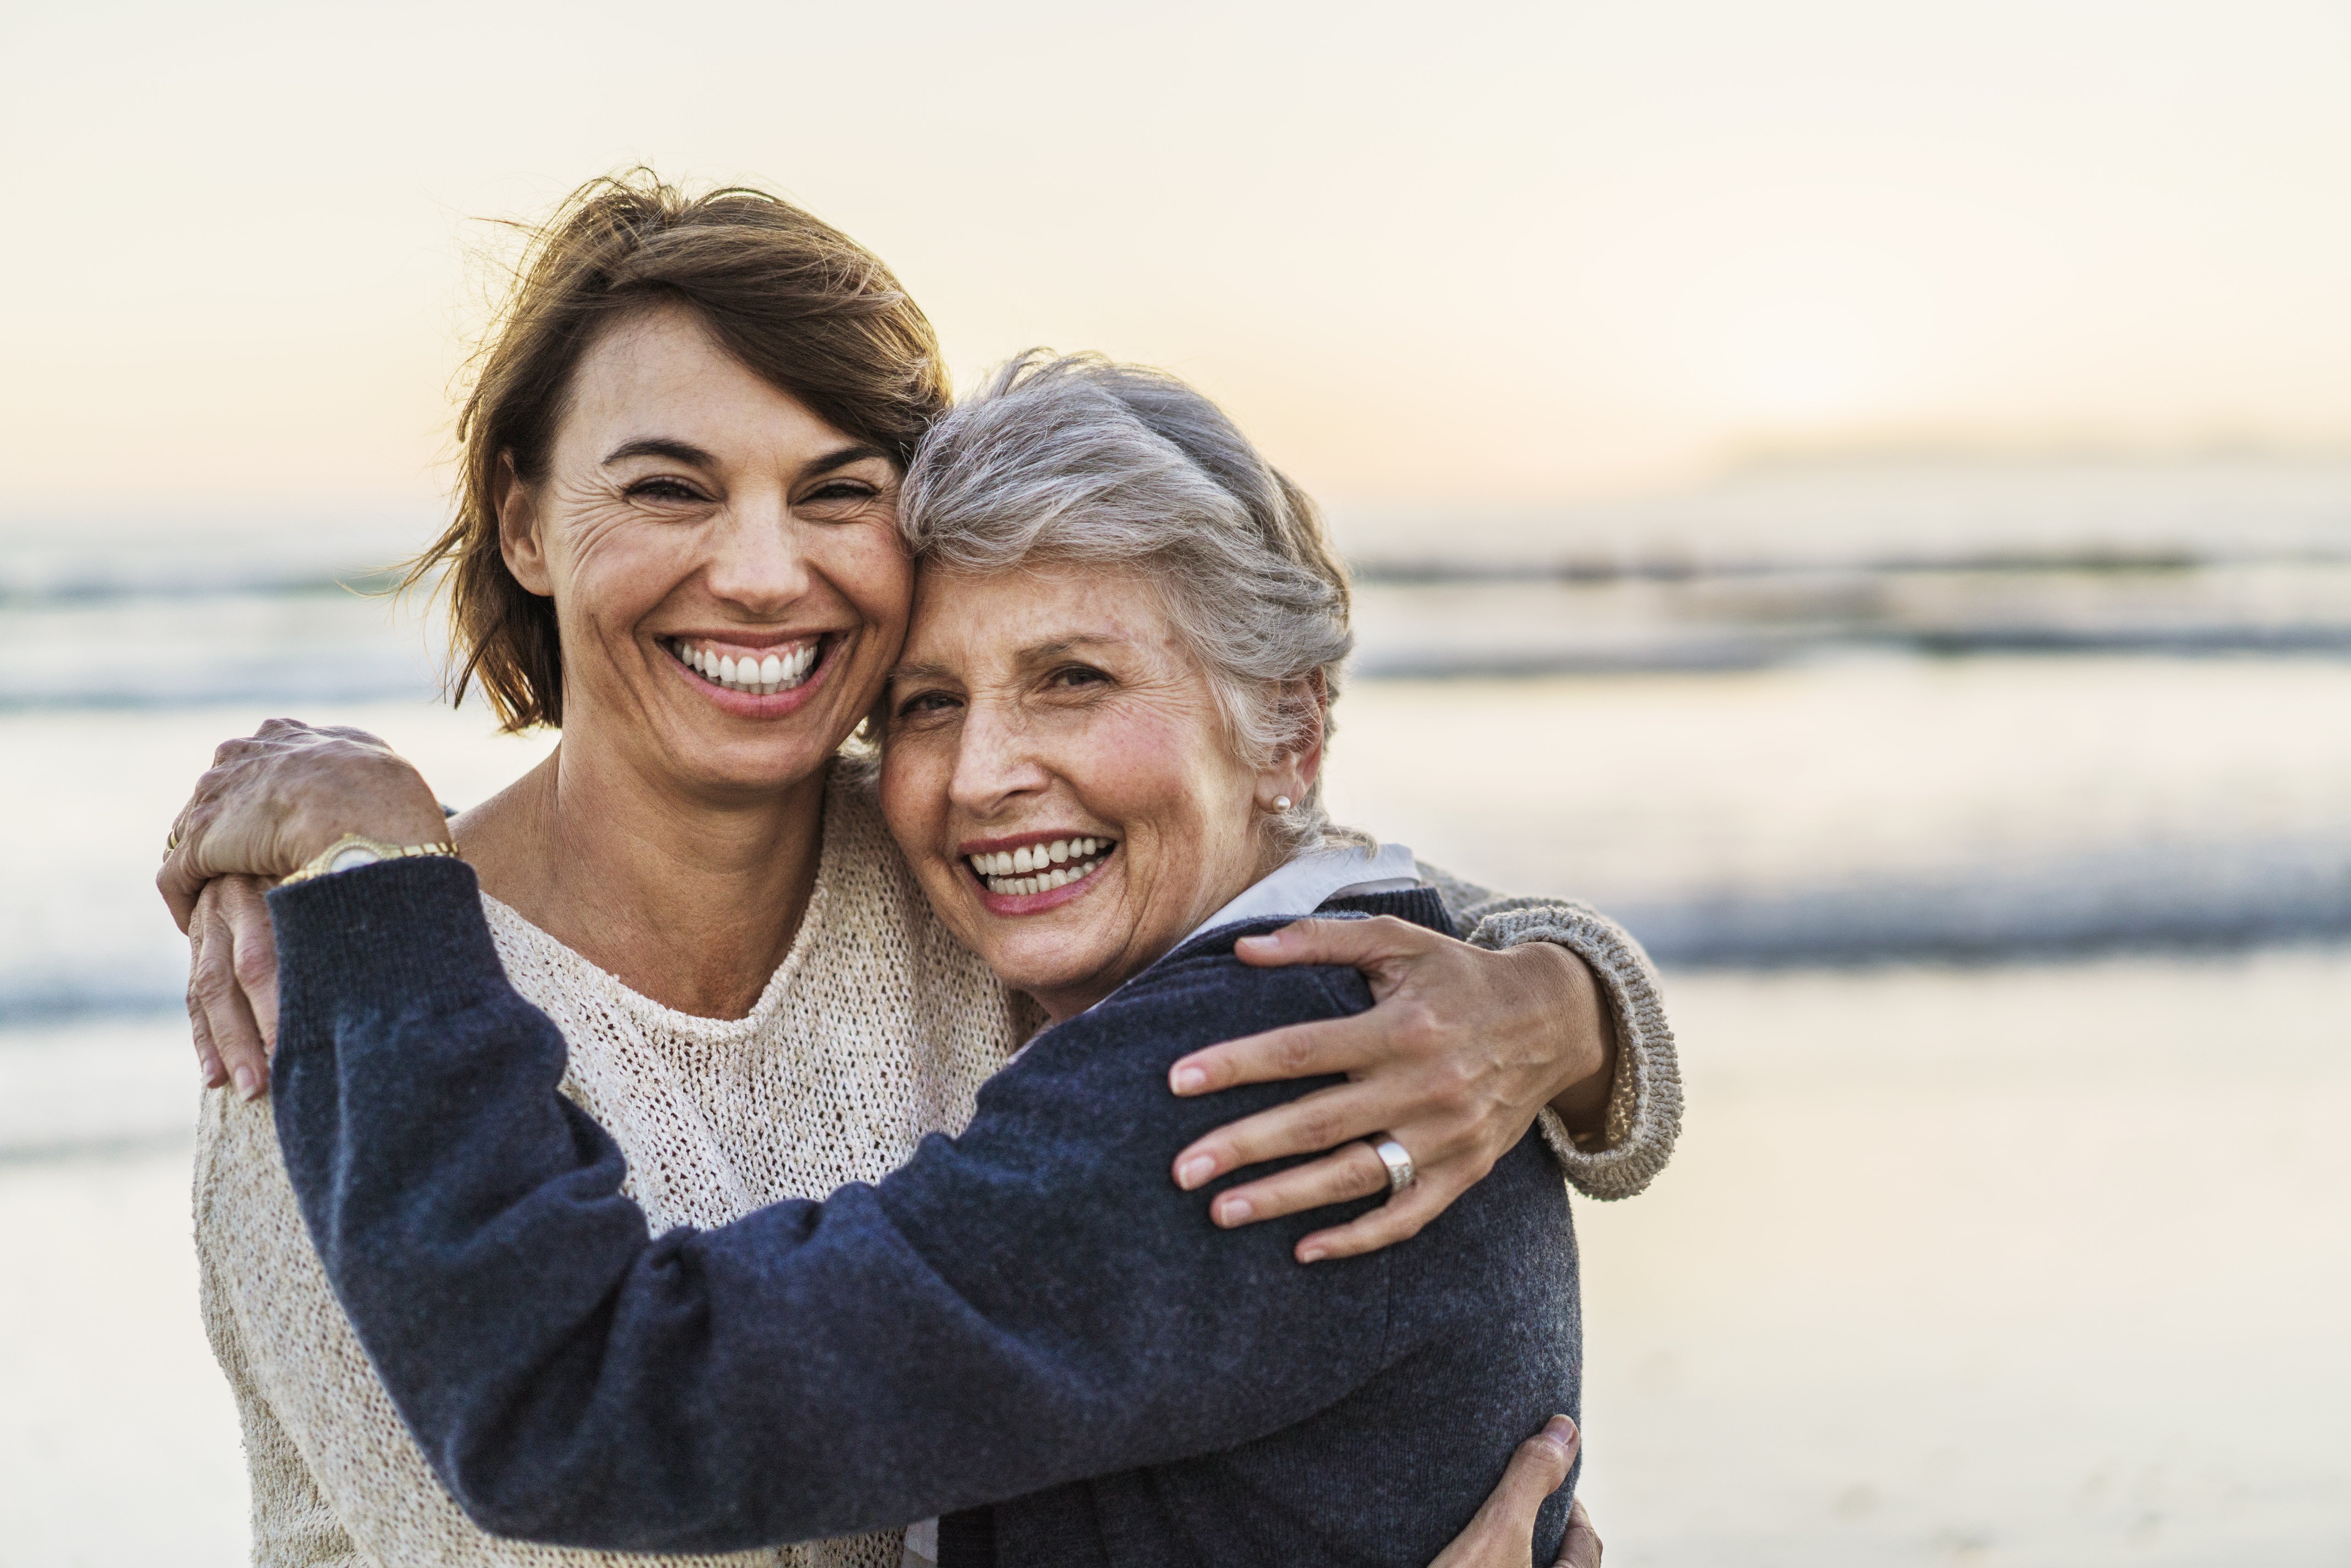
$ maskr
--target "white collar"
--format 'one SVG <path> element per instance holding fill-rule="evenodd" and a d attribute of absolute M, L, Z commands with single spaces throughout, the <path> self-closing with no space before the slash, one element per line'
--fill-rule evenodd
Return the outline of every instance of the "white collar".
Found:
<path fill-rule="evenodd" d="M 1275 916 L 1303 916 L 1333 896 L 1349 894 L 1397 891 L 1420 884 L 1416 860 L 1409 847 L 1390 842 L 1374 851 L 1353 846 L 1310 852 L 1297 855 L 1221 907 L 1184 938 L 1185 942 L 1216 927 Z"/>

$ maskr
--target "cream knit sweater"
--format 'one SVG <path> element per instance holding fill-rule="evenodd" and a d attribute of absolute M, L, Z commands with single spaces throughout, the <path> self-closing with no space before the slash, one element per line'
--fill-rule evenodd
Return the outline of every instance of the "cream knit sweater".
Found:
<path fill-rule="evenodd" d="M 492 898 L 484 901 L 500 956 L 516 988 L 559 1027 L 570 1050 L 565 1090 L 613 1134 L 631 1167 L 627 1187 L 656 1232 L 674 1225 L 718 1226 L 778 1199 L 822 1196 L 846 1182 L 875 1180 L 908 1158 L 924 1134 L 964 1126 L 978 1086 L 1041 1021 L 937 923 L 887 833 L 860 772 L 844 764 L 831 780 L 816 888 L 791 949 L 747 1018 L 726 1020 L 682 1014 L 636 994 Z M 641 1558 L 498 1540 L 475 1529 L 443 1490 L 376 1377 L 326 1281 L 285 1175 L 268 1105 L 213 1090 L 202 1103 L 193 1204 L 206 1330 L 239 1406 L 251 1479 L 254 1562 L 267 1568 L 332 1564 L 609 1565 L 719 1562 L 834 1568 L 899 1568 L 900 1531 L 718 1558 Z M 1485 946 L 1555 939 L 1583 951 L 1611 989 L 1625 1049 L 1604 1150 L 1576 1151 L 1547 1112 L 1545 1132 L 1574 1182 L 1597 1197 L 1628 1196 L 1664 1163 L 1678 1124 L 1679 1094 L 1672 1048 L 1646 959 L 1623 934 L 1585 910 L 1509 900 L 1479 933 Z M 1478 891 L 1433 874 L 1466 927 L 1479 924 Z"/>

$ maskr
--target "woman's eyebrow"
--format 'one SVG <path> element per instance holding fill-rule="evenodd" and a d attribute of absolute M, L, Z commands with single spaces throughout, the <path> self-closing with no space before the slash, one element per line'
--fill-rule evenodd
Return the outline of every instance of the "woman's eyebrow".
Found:
<path fill-rule="evenodd" d="M 1077 633 L 1030 645 L 1020 650 L 1019 657 L 1025 662 L 1036 663 L 1089 648 L 1123 646 L 1131 640 L 1125 637 L 1108 633 Z"/>
<path fill-rule="evenodd" d="M 890 455 L 883 449 L 871 444 L 856 444 L 840 448 L 808 464 L 802 470 L 802 477 L 813 477 L 869 458 L 888 458 Z"/>
<path fill-rule="evenodd" d="M 601 462 L 608 465 L 633 457 L 657 457 L 705 468 L 716 467 L 717 459 L 708 451 L 685 441 L 664 437 L 640 437 L 624 442 L 609 452 Z"/>

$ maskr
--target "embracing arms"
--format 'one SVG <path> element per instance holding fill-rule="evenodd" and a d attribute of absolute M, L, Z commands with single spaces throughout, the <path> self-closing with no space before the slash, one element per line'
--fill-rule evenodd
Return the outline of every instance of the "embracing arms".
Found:
<path fill-rule="evenodd" d="M 1548 1107 L 1543 1129 L 1573 1183 L 1595 1198 L 1631 1197 L 1667 1163 L 1679 1125 L 1680 1092 L 1673 1043 L 1646 956 L 1623 930 L 1578 904 L 1502 899 L 1425 866 L 1469 944 L 1397 921 L 1306 922 L 1240 953 L 1251 964 L 1330 963 L 1359 967 L 1374 988 L 1370 1012 L 1219 1044 L 1176 1064 L 1169 1082 L 1179 1095 L 1327 1073 L 1345 1079 L 1271 1113 L 1210 1132 L 1170 1163 L 1177 1184 L 1193 1188 L 1247 1166 L 1308 1153 L 1322 1157 L 1236 1188 L 1218 1201 L 1217 1223 L 1238 1227 L 1384 1191 L 1386 1175 L 1363 1138 L 1388 1132 L 1411 1150 L 1421 1179 L 1405 1196 L 1343 1226 L 1304 1237 L 1299 1252 L 1343 1257 L 1411 1236 L 1484 1175 Z M 348 831 L 402 843 L 446 835 L 433 793 L 410 765 L 366 733 L 270 720 L 256 737 L 224 743 L 181 818 L 158 884 L 192 944 L 189 1009 L 206 1079 L 254 1098 L 266 1086 L 277 1018 L 276 960 L 263 889 Z"/>
<path fill-rule="evenodd" d="M 501 1533 L 631 1550 L 722 1550 L 891 1523 L 1236 1444 L 1303 1420 L 1411 1350 L 1392 1333 L 1388 1255 L 1301 1270 L 1290 1258 L 1302 1218 L 1223 1236 L 1157 1170 L 1225 1108 L 1166 1096 L 1163 1078 L 1175 1055 L 1214 1036 L 1221 993 L 1193 996 L 1173 981 L 1055 1030 L 988 1085 L 965 1137 L 927 1139 L 913 1161 L 880 1184 L 775 1206 L 720 1229 L 649 1237 L 611 1139 L 560 1095 L 562 1038 L 505 983 L 465 867 L 436 861 L 374 866 L 276 893 L 286 1002 L 274 1095 L 287 1168 L 327 1272 L 385 1384 L 444 1483 L 477 1521 Z M 1331 970 L 1296 968 L 1255 982 L 1252 1009 L 1277 1025 L 1341 1011 Z M 1245 1109 L 1284 1092 L 1259 1086 L 1235 1092 Z"/>

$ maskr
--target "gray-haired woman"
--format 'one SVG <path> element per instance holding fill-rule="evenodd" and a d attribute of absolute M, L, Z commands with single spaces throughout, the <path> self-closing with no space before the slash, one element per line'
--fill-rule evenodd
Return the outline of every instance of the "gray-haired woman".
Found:
<path fill-rule="evenodd" d="M 1332 830 L 1315 803 L 1348 602 L 1311 513 L 1210 404 L 1169 378 L 1086 360 L 1018 366 L 936 429 L 909 477 L 903 516 L 920 564 L 914 625 L 887 685 L 881 798 L 888 827 L 945 925 L 1055 1021 L 986 1086 L 961 1137 L 935 1137 L 881 1183 L 776 1205 L 726 1227 L 650 1236 L 613 1142 L 561 1093 L 563 1037 L 507 987 L 467 867 L 445 857 L 408 857 L 315 874 L 273 895 L 284 985 L 277 1112 L 288 1170 L 327 1271 L 392 1396 L 459 1503 L 497 1532 L 622 1550 L 728 1550 L 942 1515 L 941 1563 L 1424 1563 L 1468 1522 L 1525 1433 L 1576 1404 L 1581 1365 L 1573 1232 L 1552 1156 L 1531 1138 L 1405 1245 L 1325 1263 L 1302 1217 L 1221 1234 L 1210 1208 L 1239 1200 L 1175 1190 L 1158 1173 L 1234 1110 L 1279 1114 L 1297 1085 L 1248 1085 L 1210 1102 L 1168 1095 L 1169 1077 L 1207 1042 L 1360 1014 L 1372 997 L 1352 969 L 1253 967 L 1235 953 L 1307 914 L 1450 925 L 1409 854 Z M 204 826 L 253 842 L 271 792 L 231 768 Z M 1565 1531 L 1562 1497 L 1533 1526 L 1546 1557 Z M 384 808 L 389 827 L 430 810 L 423 795 Z M 1401 1186 L 1398 1151 L 1364 1153 Z"/>

